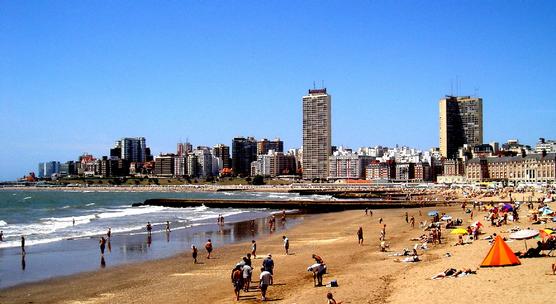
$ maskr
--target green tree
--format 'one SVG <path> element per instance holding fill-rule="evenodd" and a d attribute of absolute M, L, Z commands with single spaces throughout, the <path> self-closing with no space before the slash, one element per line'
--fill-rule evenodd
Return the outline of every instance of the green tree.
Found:
<path fill-rule="evenodd" d="M 265 184 L 264 177 L 260 175 L 256 175 L 252 180 L 252 185 L 263 185 Z"/>

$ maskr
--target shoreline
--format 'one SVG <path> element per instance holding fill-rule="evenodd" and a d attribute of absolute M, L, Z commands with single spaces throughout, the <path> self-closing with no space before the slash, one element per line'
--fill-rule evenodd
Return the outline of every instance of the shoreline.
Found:
<path fill-rule="evenodd" d="M 418 250 L 422 261 L 417 263 L 396 263 L 391 254 L 413 246 L 413 242 L 408 240 L 423 233 L 422 229 L 412 228 L 405 222 L 404 215 L 406 211 L 416 217 L 416 223 L 428 219 L 426 215 L 431 208 L 417 209 L 386 209 L 374 210 L 374 216 L 365 216 L 362 210 L 313 215 L 294 227 L 283 232 L 291 242 L 291 255 L 284 255 L 281 240 L 281 232 L 257 239 L 259 256 L 272 253 L 275 263 L 275 284 L 269 288 L 268 298 L 279 303 L 322 303 L 327 291 L 333 292 L 335 298 L 346 303 L 405 303 L 411 300 L 419 299 L 434 303 L 445 303 L 446 298 L 451 298 L 453 303 L 466 303 L 470 293 L 476 296 L 487 294 L 503 282 L 505 289 L 517 288 L 511 295 L 516 302 L 525 302 L 532 297 L 529 293 L 518 292 L 524 275 L 535 274 L 529 278 L 537 294 L 547 296 L 551 293 L 550 282 L 555 282 L 556 276 L 544 276 L 556 258 L 522 259 L 522 265 L 511 267 L 480 269 L 477 275 L 457 279 L 429 280 L 431 276 L 449 267 L 459 268 L 463 267 L 476 268 L 490 247 L 487 241 L 480 240 L 465 246 L 452 246 L 458 239 L 445 231 L 442 245 L 431 245 L 428 251 Z M 182 303 L 186 302 L 221 303 L 235 303 L 229 277 L 230 270 L 250 248 L 249 242 L 242 242 L 215 248 L 215 259 L 204 259 L 205 250 L 199 249 L 200 264 L 193 264 L 189 251 L 165 259 L 116 267 L 2 290 L 0 301 L 7 303 L 20 303 L 32 301 L 44 303 L 126 303 L 149 302 Z M 325 283 L 333 279 L 338 280 L 339 288 L 313 287 L 312 277 L 305 268 L 312 263 L 311 253 L 317 253 L 324 258 L 330 270 L 324 277 Z M 387 241 L 390 245 L 390 252 L 384 253 L 378 251 L 379 217 L 383 218 L 388 227 Z M 260 294 L 255 288 L 246 293 L 242 292 L 239 303 L 260 303 Z M 449 206 L 437 210 L 465 219 L 466 224 L 472 221 L 458 206 Z M 358 226 L 362 226 L 365 233 L 365 244 L 358 247 L 355 234 Z M 517 241 L 507 243 L 514 251 L 523 250 L 523 242 Z M 257 268 L 263 260 L 260 256 L 253 260 L 255 278 L 259 273 Z M 485 226 L 485 233 L 509 229 L 510 225 L 499 228 Z M 520 226 L 529 225 L 522 209 L 523 220 Z M 497 304 L 507 299 L 501 297 Z M 450 251 L 451 257 L 443 256 Z"/>
<path fill-rule="evenodd" d="M 26 255 L 22 256 L 20 246 L 0 248 L 0 268 L 3 273 L 12 273 L 7 277 L 0 278 L 0 290 L 16 287 L 20 285 L 67 276 L 71 276 L 101 269 L 136 263 L 146 263 L 179 255 L 188 250 L 192 244 L 202 247 L 207 238 L 211 238 L 216 246 L 231 244 L 249 239 L 253 237 L 263 237 L 269 232 L 264 229 L 268 218 L 279 210 L 268 210 L 249 213 L 242 213 L 228 216 L 225 225 L 218 225 L 212 222 L 202 222 L 192 226 L 183 226 L 173 225 L 170 233 L 165 233 L 163 225 L 154 226 L 152 237 L 148 237 L 147 233 L 142 230 L 131 232 L 113 233 L 111 238 L 108 242 L 105 254 L 105 259 L 100 259 L 98 244 L 100 236 L 85 236 L 26 246 Z M 276 231 L 280 231 L 289 227 L 296 225 L 303 220 L 306 215 L 292 212 L 287 212 L 288 222 L 277 224 Z M 255 221 L 255 231 L 250 231 L 250 224 L 251 220 Z"/>

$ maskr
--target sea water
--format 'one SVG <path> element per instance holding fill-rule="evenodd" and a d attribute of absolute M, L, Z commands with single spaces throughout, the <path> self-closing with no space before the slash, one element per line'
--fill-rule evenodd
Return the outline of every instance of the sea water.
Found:
<path fill-rule="evenodd" d="M 0 288 L 27 282 L 93 270 L 103 267 L 170 256 L 188 251 L 192 244 L 202 247 L 207 238 L 211 238 L 217 247 L 227 243 L 241 241 L 266 233 L 264 218 L 277 210 L 263 209 L 210 208 L 204 207 L 173 208 L 154 206 L 131 207 L 132 203 L 139 203 L 152 198 L 184 198 L 213 199 L 222 198 L 272 200 L 304 199 L 295 194 L 228 192 L 201 193 L 189 192 L 123 192 L 73 191 L 26 191 L 0 190 L 0 228 L 3 232 L 4 241 L 0 243 Z M 101 264 L 99 258 L 98 239 L 107 232 L 110 227 L 112 232 L 111 243 Z M 257 219 L 257 231 L 250 233 L 246 220 Z M 153 225 L 153 235 L 149 238 L 145 228 L 147 221 Z M 26 254 L 21 254 L 21 236 L 25 236 Z M 226 225 L 222 226 L 215 224 L 219 215 L 224 216 Z M 171 233 L 165 233 L 165 221 L 170 221 Z M 288 225 L 279 225 L 278 229 L 285 229 Z M 295 221 L 287 221 L 290 226 Z"/>

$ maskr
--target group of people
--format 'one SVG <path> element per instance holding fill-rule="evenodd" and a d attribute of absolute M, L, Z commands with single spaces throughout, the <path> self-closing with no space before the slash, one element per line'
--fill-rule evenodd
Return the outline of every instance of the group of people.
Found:
<path fill-rule="evenodd" d="M 247 253 L 246 256 L 242 257 L 241 261 L 236 264 L 231 273 L 231 281 L 234 289 L 234 293 L 236 300 L 239 300 L 241 291 L 248 292 L 250 289 L 250 285 L 252 281 L 253 271 L 253 267 L 251 258 L 253 253 Z M 268 287 L 273 284 L 274 262 L 271 254 L 268 254 L 266 258 L 264 259 L 260 268 L 260 272 L 258 284 L 261 294 L 261 300 L 266 302 L 266 296 Z M 256 243 L 253 239 L 252 243 L 254 248 L 251 252 L 256 251 Z"/>

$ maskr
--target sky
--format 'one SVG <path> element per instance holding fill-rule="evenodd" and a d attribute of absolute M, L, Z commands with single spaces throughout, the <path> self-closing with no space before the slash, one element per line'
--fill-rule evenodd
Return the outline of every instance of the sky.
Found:
<path fill-rule="evenodd" d="M 195 1 L 0 1 L 0 180 L 11 180 L 37 170 L 38 162 L 74 160 L 85 151 L 97 156 L 107 155 L 115 140 L 124 137 L 145 137 L 154 154 L 175 151 L 177 142 L 188 140 L 195 145 L 230 144 L 234 136 L 281 137 L 286 149 L 302 146 L 302 98 L 313 85 L 326 87 L 332 96 L 332 144 L 352 147 L 405 145 L 425 149 L 438 146 L 438 100 L 446 94 L 480 96 L 484 100 L 484 142 L 515 140 L 534 146 L 539 137 L 556 139 L 556 103 L 551 92 L 556 86 L 556 1 Z"/>

